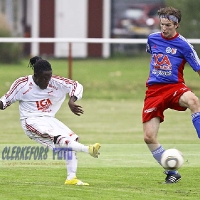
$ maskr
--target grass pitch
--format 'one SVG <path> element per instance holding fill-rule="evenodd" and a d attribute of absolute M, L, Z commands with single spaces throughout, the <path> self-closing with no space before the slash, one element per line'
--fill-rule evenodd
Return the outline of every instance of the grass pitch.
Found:
<path fill-rule="evenodd" d="M 83 84 L 84 88 L 84 98 L 77 103 L 83 106 L 85 113 L 79 117 L 70 112 L 66 101 L 63 105 L 61 110 L 57 113 L 57 118 L 64 122 L 75 132 L 80 136 L 80 141 L 85 144 L 99 142 L 102 144 L 101 155 L 97 160 L 83 153 L 78 153 L 79 163 L 77 177 L 84 181 L 90 183 L 90 186 L 85 187 L 71 186 L 65 186 L 64 183 L 66 176 L 65 160 L 52 160 L 50 151 L 46 160 L 0 160 L 0 200 L 25 200 L 32 199 L 43 200 L 72 199 L 76 200 L 103 199 L 107 200 L 122 199 L 146 200 L 147 199 L 155 200 L 160 199 L 181 199 L 196 200 L 200 198 L 199 177 L 200 158 L 199 149 L 199 141 L 191 121 L 189 109 L 185 112 L 179 112 L 168 110 L 165 113 L 165 122 L 161 124 L 159 135 L 159 140 L 165 148 L 170 148 L 175 147 L 183 152 L 185 160 L 183 167 L 179 171 L 182 176 L 182 180 L 178 184 L 168 185 L 162 184 L 165 177 L 163 170 L 155 161 L 148 150 L 143 141 L 143 137 L 141 119 L 141 111 L 143 104 L 143 100 L 145 89 L 145 82 L 148 75 L 148 64 L 149 58 L 126 58 L 128 59 L 88 60 L 75 60 L 73 63 L 73 78 Z M 2 150 L 7 146 L 28 146 L 37 145 L 24 134 L 19 122 L 18 106 L 17 103 L 3 111 L 0 111 L 1 135 L 1 141 L 0 148 L 2 157 Z M 0 65 L 0 86 L 1 96 L 8 90 L 11 83 L 17 78 L 32 73 L 31 69 L 27 68 L 27 61 L 23 61 L 20 65 Z M 186 80 L 186 84 L 200 97 L 199 77 L 187 66 L 185 70 Z M 63 60 L 51 60 L 54 73 L 63 76 L 67 76 L 67 61 Z"/>

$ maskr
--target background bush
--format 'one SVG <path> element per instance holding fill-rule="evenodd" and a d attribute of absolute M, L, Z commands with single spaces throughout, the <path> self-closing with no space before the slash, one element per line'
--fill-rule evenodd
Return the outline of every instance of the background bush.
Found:
<path fill-rule="evenodd" d="M 0 43 L 0 63 L 14 63 L 19 62 L 22 56 L 22 44 L 20 43 Z M 12 37 L 12 35 L 8 25 L 7 26 L 6 20 L 4 15 L 0 14 L 0 37 Z"/>

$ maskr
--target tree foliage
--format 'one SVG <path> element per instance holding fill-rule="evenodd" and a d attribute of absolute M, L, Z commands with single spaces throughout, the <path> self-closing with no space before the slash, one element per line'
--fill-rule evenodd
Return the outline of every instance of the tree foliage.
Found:
<path fill-rule="evenodd" d="M 4 42 L 0 43 L 0 63 L 14 63 L 19 62 L 22 56 L 22 45 L 19 43 L 2 43 Z M 6 20 L 6 17 L 2 14 L 0 12 L 0 37 L 12 37 L 11 30 L 10 30 Z"/>
<path fill-rule="evenodd" d="M 199 29 L 200 25 L 200 17 L 199 13 L 200 7 L 200 0 L 165 0 L 166 5 L 174 7 L 180 10 L 182 14 L 182 18 L 180 24 L 180 28 L 179 26 L 178 32 L 186 38 L 191 38 L 196 39 L 200 38 L 200 33 Z M 195 44 L 193 45 L 199 56 L 200 54 L 200 44 Z"/>
<path fill-rule="evenodd" d="M 165 1 L 167 6 L 171 6 L 176 8 L 180 10 L 182 14 L 182 19 L 180 24 L 179 31 L 184 37 L 189 38 L 200 38 L 200 31 L 198 30 L 200 26 L 200 17 L 199 13 L 200 7 L 200 1 L 198 0 L 167 0 Z"/>

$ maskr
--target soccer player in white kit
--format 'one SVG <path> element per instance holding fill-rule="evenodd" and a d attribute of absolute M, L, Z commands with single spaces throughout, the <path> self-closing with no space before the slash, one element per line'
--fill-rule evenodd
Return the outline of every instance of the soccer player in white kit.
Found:
<path fill-rule="evenodd" d="M 77 162 L 76 152 L 85 152 L 98 159 L 100 144 L 96 143 L 93 145 L 86 146 L 78 142 L 78 136 L 64 124 L 62 122 L 55 118 L 55 115 L 60 108 L 65 99 L 67 94 L 69 95 L 69 101 L 68 103 L 69 107 L 73 113 L 79 116 L 83 113 L 82 107 L 76 104 L 75 101 L 82 98 L 83 86 L 76 81 L 59 76 L 52 75 L 52 70 L 51 65 L 48 61 L 41 58 L 41 57 L 36 56 L 32 58 L 31 57 L 29 65 L 33 70 L 34 74 L 19 78 L 12 84 L 9 91 L 5 95 L 0 98 L 0 109 L 3 110 L 18 100 L 19 103 L 20 119 L 22 127 L 28 137 L 33 140 L 52 149 L 65 148 L 73 150 L 69 160 L 66 155 L 67 171 L 67 178 L 65 182 L 66 185 L 90 185 L 77 179 L 76 175 L 78 160 Z"/>

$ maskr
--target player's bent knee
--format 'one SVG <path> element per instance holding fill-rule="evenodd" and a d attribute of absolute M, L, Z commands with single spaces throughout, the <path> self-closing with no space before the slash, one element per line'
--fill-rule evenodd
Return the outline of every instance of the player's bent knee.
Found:
<path fill-rule="evenodd" d="M 145 135 L 144 138 L 144 142 L 147 144 L 153 144 L 155 140 L 155 138 L 154 137 L 149 135 Z"/>
<path fill-rule="evenodd" d="M 200 102 L 198 98 L 199 97 L 193 96 L 193 98 L 192 96 L 188 102 L 189 109 L 195 112 L 199 111 L 200 107 Z"/>
<path fill-rule="evenodd" d="M 62 136 L 60 135 L 56 136 L 54 136 L 54 144 L 57 144 L 57 140 L 59 136 Z"/>

